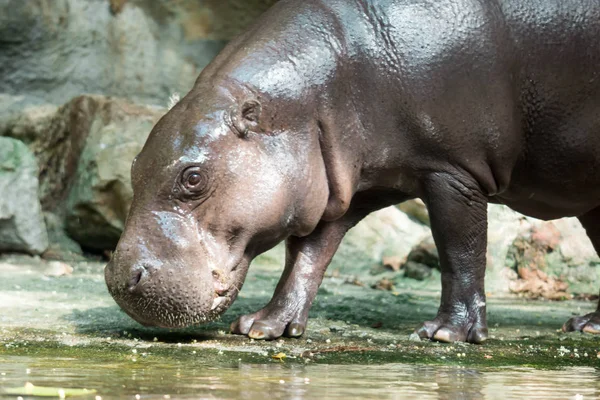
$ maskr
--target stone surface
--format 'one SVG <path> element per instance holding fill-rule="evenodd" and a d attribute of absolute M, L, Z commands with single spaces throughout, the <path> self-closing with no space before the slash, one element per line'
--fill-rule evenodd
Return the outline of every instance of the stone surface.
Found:
<path fill-rule="evenodd" d="M 25 142 L 33 152 L 38 160 L 40 187 L 40 199 L 45 210 L 55 210 L 62 207 L 69 189 L 95 115 L 107 99 L 101 96 L 78 96 L 60 107 L 55 107 L 47 104 L 34 106 L 27 106 L 22 99 L 17 96 L 4 96 L 5 102 L 19 105 L 23 107 L 18 111 L 9 106 L 10 113 L 5 113 L 0 120 L 0 135 L 13 137 Z"/>
<path fill-rule="evenodd" d="M 9 136 L 22 141 L 28 145 L 37 141 L 46 135 L 56 114 L 58 107 L 47 103 L 34 104 L 30 104 L 26 96 L 12 96 L 0 94 L 0 136 Z"/>
<path fill-rule="evenodd" d="M 131 184 L 130 170 L 133 159 L 140 151 L 153 126 L 167 110 L 134 105 L 124 100 L 95 97 L 88 100 L 94 103 L 94 110 L 85 121 L 89 131 L 83 134 L 86 139 L 66 202 L 65 223 L 68 234 L 85 248 L 100 250 L 113 249 L 120 237 L 133 195 Z"/>
<path fill-rule="evenodd" d="M 81 170 L 80 161 L 92 169 L 94 160 L 89 161 L 90 153 L 101 152 L 106 158 L 110 149 L 115 151 L 113 165 L 117 168 L 130 164 L 134 155 L 123 154 L 129 143 L 136 142 L 135 148 L 141 148 L 154 123 L 167 111 L 162 108 L 135 104 L 127 100 L 96 95 L 81 95 L 59 107 L 49 105 L 25 106 L 20 113 L 15 112 L 0 119 L 0 136 L 9 136 L 23 140 L 35 154 L 39 164 L 40 198 L 44 209 L 62 214 L 66 200 L 76 178 Z M 120 139 L 108 139 L 102 136 L 112 134 L 121 134 Z M 20 104 L 18 98 L 12 100 Z"/>
<path fill-rule="evenodd" d="M 411 250 L 407 257 L 407 262 L 413 262 L 417 263 L 422 264 L 430 268 L 440 270 L 440 266 L 439 255 L 435 244 L 432 236 L 428 236 Z"/>
<path fill-rule="evenodd" d="M 403 267 L 405 277 L 421 281 L 426 279 L 432 276 L 432 272 L 433 268 L 432 268 L 427 265 L 417 262 L 413 261 L 408 261 Z"/>
<path fill-rule="evenodd" d="M 533 298 L 544 298 L 552 300 L 559 300 L 572 297 L 567 293 L 569 285 L 560 278 L 548 275 L 548 265 L 553 258 L 560 257 L 560 253 L 556 251 L 561 242 L 561 234 L 551 221 L 533 225 L 529 230 L 519 234 L 513 242 L 507 253 L 507 267 L 517 272 L 516 276 L 510 283 L 509 287 L 510 291 L 524 297 Z M 559 262 L 566 263 L 561 258 Z"/>
<path fill-rule="evenodd" d="M 333 260 L 330 268 L 345 271 L 349 273 L 362 272 L 364 265 L 379 264 L 384 256 L 406 257 L 411 248 L 430 234 L 429 228 L 413 220 L 395 207 L 389 207 L 370 214 L 357 225 L 348 232 Z"/>
<path fill-rule="evenodd" d="M 81 261 L 86 260 L 80 245 L 70 237 L 66 233 L 64 222 L 64 217 L 51 212 L 44 212 L 49 241 L 48 249 L 42 255 L 44 259 L 49 260 L 76 261 Z"/>
<path fill-rule="evenodd" d="M 418 199 L 407 201 L 397 205 L 399 209 L 416 220 L 426 225 L 430 226 L 430 221 L 427 208 L 422 200 Z"/>
<path fill-rule="evenodd" d="M 600 282 L 600 269 L 596 266 L 600 261 L 584 230 L 578 220 L 574 218 L 564 218 L 550 222 L 546 222 L 517 213 L 502 205 L 489 205 L 488 210 L 488 232 L 487 273 L 486 288 L 493 290 L 508 290 L 511 275 L 502 270 L 513 265 L 509 253 L 517 237 L 530 235 L 532 230 L 541 229 L 544 225 L 551 224 L 560 234 L 560 239 L 554 245 L 556 250 L 546 259 L 548 264 L 546 273 L 552 278 L 563 277 L 567 280 L 573 293 L 597 293 Z"/>
<path fill-rule="evenodd" d="M 554 299 L 560 299 L 576 294 L 596 294 L 600 285 L 600 260 L 579 221 L 574 218 L 565 218 L 549 222 L 523 216 L 505 206 L 490 204 L 488 208 L 488 237 L 486 283 L 486 290 L 494 292 L 505 292 L 511 289 L 530 297 L 542 297 Z M 397 274 L 388 276 L 396 282 L 402 274 L 396 266 L 400 262 L 403 268 L 406 262 L 420 263 L 439 271 L 439 257 L 431 235 L 429 231 L 416 230 L 402 238 L 398 237 L 393 238 L 386 248 L 393 249 L 393 241 L 402 244 L 407 237 L 414 246 L 408 254 L 403 250 L 399 250 L 396 255 L 391 249 L 383 255 L 377 266 L 371 268 L 371 274 L 378 275 L 393 271 Z M 539 244 L 531 254 L 515 256 L 522 248 L 523 243 L 530 241 L 533 236 L 535 243 Z M 541 263 L 540 272 L 518 274 L 518 267 L 527 264 L 537 265 Z M 527 283 L 523 281 L 523 275 L 533 281 Z M 563 293 L 567 285 L 569 289 L 569 295 Z M 424 240 L 416 240 L 412 235 L 420 237 Z"/>
<path fill-rule="evenodd" d="M 127 100 L 96 95 L 77 96 L 62 107 L 44 105 L 24 107 L 21 113 L 14 113 L 0 121 L 0 135 L 7 135 L 25 140 L 39 161 L 40 198 L 43 208 L 50 213 L 52 218 L 51 231 L 52 244 L 49 258 L 74 259 L 82 250 L 61 232 L 63 228 L 83 247 L 97 250 L 112 249 L 119 238 L 132 196 L 130 177 L 131 162 L 141 149 L 154 124 L 167 110 L 163 108 L 137 105 Z"/>
<path fill-rule="evenodd" d="M 39 254 L 46 250 L 48 243 L 48 239 L 45 225 L 38 196 L 37 164 L 33 155 L 24 143 L 13 139 L 0 137 L 0 198 L 0 252 L 7 251 L 20 251 L 35 254 Z"/>
<path fill-rule="evenodd" d="M 23 95 L 31 102 L 43 101 L 59 105 L 84 92 L 125 97 L 148 103 L 164 105 L 172 92 L 187 92 L 204 66 L 214 57 L 227 41 L 241 31 L 275 1 L 271 0 L 208 0 L 204 1 L 190 0 L 119 0 L 5 0 L 0 2 L 0 93 Z"/>

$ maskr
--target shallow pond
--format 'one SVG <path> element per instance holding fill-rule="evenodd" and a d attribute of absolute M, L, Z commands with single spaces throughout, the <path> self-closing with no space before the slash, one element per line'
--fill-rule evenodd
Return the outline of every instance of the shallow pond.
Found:
<path fill-rule="evenodd" d="M 103 399 L 118 398 L 163 399 L 190 398 L 242 399 L 365 398 L 390 399 L 410 398 L 429 399 L 600 399 L 600 370 L 588 367 L 565 368 L 558 370 L 544 370 L 529 368 L 470 368 L 466 366 L 445 366 L 394 364 L 348 365 L 287 363 L 275 361 L 263 364 L 233 362 L 220 365 L 203 362 L 174 362 L 166 365 L 163 360 L 141 359 L 135 362 L 108 362 L 104 360 L 87 360 L 63 358 L 35 358 L 16 356 L 0 356 L 0 387 L 5 388 L 21 386 L 28 382 L 41 386 L 96 389 L 98 393 L 87 398 L 99 396 Z"/>

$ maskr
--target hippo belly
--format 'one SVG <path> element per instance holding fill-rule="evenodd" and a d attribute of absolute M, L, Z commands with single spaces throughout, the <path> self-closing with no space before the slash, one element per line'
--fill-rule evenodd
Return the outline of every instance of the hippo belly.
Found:
<path fill-rule="evenodd" d="M 600 205 L 600 133 L 600 112 L 594 125 L 583 131 L 572 129 L 563 132 L 542 136 L 537 140 L 530 139 L 524 151 L 524 156 L 513 169 L 509 187 L 501 193 L 490 197 L 490 202 L 505 204 L 515 210 L 526 215 L 545 220 L 567 217 L 580 216 Z"/>

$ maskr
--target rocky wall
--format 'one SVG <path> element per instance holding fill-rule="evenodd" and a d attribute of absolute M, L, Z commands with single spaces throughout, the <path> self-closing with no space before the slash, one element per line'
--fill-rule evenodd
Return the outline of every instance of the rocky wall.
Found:
<path fill-rule="evenodd" d="M 241 31 L 275 1 L 265 0 L 90 0 L 1 0 L 0 5 L 0 93 L 23 97 L 23 102 L 30 104 L 62 104 L 83 93 L 99 94 L 122 97 L 145 103 L 164 105 L 173 92 L 187 92 L 204 66 L 219 52 L 226 42 Z"/>

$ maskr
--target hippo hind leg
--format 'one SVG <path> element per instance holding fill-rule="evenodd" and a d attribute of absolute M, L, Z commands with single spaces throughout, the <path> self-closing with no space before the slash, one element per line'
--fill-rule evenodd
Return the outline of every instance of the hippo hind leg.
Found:
<path fill-rule="evenodd" d="M 440 256 L 442 271 L 442 290 L 441 303 L 437 315 L 433 320 L 424 322 L 415 332 L 422 338 L 446 342 L 460 341 L 479 344 L 486 340 L 488 332 L 486 318 L 486 303 L 484 287 L 486 245 L 487 241 L 487 200 L 473 178 L 456 174 L 442 173 L 435 173 L 423 181 L 425 195 L 423 199 L 427 205 L 430 215 L 432 231 Z"/>
<path fill-rule="evenodd" d="M 585 315 L 572 318 L 567 321 L 563 326 L 563 332 L 576 331 L 589 333 L 600 334 L 600 300 L 596 311 Z M 600 255 L 600 206 L 587 213 L 579 217 L 579 219 L 592 243 L 597 253 Z"/>

